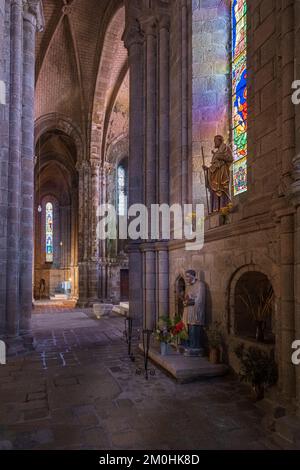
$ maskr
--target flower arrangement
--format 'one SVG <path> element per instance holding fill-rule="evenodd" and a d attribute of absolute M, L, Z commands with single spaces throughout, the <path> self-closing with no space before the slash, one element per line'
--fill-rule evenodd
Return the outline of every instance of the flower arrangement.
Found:
<path fill-rule="evenodd" d="M 163 316 L 165 317 L 161 317 L 157 328 L 154 334 L 155 337 L 161 344 L 162 342 L 170 344 L 175 340 L 184 340 L 188 338 L 187 330 L 185 325 L 181 319 L 177 317 L 171 318 L 167 316 Z"/>

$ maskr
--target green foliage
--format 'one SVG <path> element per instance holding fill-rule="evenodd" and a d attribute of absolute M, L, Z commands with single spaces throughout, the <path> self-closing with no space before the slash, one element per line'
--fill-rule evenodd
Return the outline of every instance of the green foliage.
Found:
<path fill-rule="evenodd" d="M 159 319 L 158 326 L 154 334 L 155 338 L 160 342 L 170 343 L 177 339 L 183 340 L 188 338 L 188 334 L 186 328 L 179 316 L 175 316 L 172 320 L 172 318 L 168 316 L 164 316 Z"/>
<path fill-rule="evenodd" d="M 234 351 L 241 364 L 241 368 L 239 376 L 241 380 L 251 384 L 253 386 L 262 386 L 268 387 L 275 385 L 278 379 L 278 370 L 273 351 L 269 354 L 261 349 L 254 347 L 245 348 L 244 344 L 241 344 L 236 347 Z"/>

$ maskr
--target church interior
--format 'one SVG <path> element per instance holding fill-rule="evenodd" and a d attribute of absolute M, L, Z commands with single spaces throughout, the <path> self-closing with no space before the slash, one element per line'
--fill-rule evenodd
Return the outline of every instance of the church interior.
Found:
<path fill-rule="evenodd" d="M 0 0 L 0 449 L 64 450 L 176 450 L 300 450 L 300 0 Z M 178 235 L 177 214 L 187 230 Z M 150 215 L 158 211 L 157 227 Z"/>

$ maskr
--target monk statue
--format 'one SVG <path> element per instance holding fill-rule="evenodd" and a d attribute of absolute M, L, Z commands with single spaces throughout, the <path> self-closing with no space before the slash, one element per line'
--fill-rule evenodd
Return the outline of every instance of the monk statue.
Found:
<path fill-rule="evenodd" d="M 202 345 L 203 329 L 205 325 L 205 318 L 206 314 L 205 310 L 206 296 L 206 287 L 204 282 L 198 280 L 194 270 L 188 270 L 185 274 L 187 287 L 186 288 L 185 296 L 183 304 L 184 306 L 183 321 L 188 330 L 188 340 L 184 354 L 188 356 L 202 356 L 204 349 Z"/>
<path fill-rule="evenodd" d="M 211 196 L 211 212 L 217 212 L 224 207 L 225 207 L 231 202 L 230 193 L 230 169 L 233 162 L 233 158 L 231 148 L 225 144 L 223 136 L 217 135 L 214 140 L 215 148 L 212 152 L 213 155 L 210 168 L 204 165 L 203 168 L 207 173 L 207 183 Z"/>

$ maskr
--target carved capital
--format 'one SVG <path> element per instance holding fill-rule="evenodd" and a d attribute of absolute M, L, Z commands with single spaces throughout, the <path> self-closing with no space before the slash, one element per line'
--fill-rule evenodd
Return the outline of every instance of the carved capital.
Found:
<path fill-rule="evenodd" d="M 166 14 L 161 14 L 163 15 L 159 15 L 158 19 L 159 29 L 166 29 L 168 32 L 170 29 L 170 16 Z"/>
<path fill-rule="evenodd" d="M 122 37 L 125 47 L 129 50 L 132 45 L 137 44 L 142 45 L 144 41 L 144 37 L 137 21 L 132 21 L 126 28 Z"/>
<path fill-rule="evenodd" d="M 77 162 L 76 166 L 76 170 L 79 172 L 84 172 L 89 171 L 91 167 L 90 168 L 90 163 L 86 160 L 82 160 L 81 162 Z"/>
<path fill-rule="evenodd" d="M 141 27 L 142 30 L 146 36 L 156 36 L 157 32 L 157 23 L 158 25 L 157 17 L 153 15 L 152 11 L 148 12 L 146 12 L 141 16 L 140 16 L 139 20 Z"/>
<path fill-rule="evenodd" d="M 105 175 L 109 175 L 113 173 L 114 168 L 112 164 L 106 161 L 105 160 L 103 167 L 103 174 Z"/>
<path fill-rule="evenodd" d="M 30 19 L 28 20 L 32 21 L 32 17 L 34 18 L 36 30 L 38 32 L 42 32 L 44 29 L 45 21 L 43 11 L 42 1 L 40 0 L 23 0 L 24 19 Z"/>

